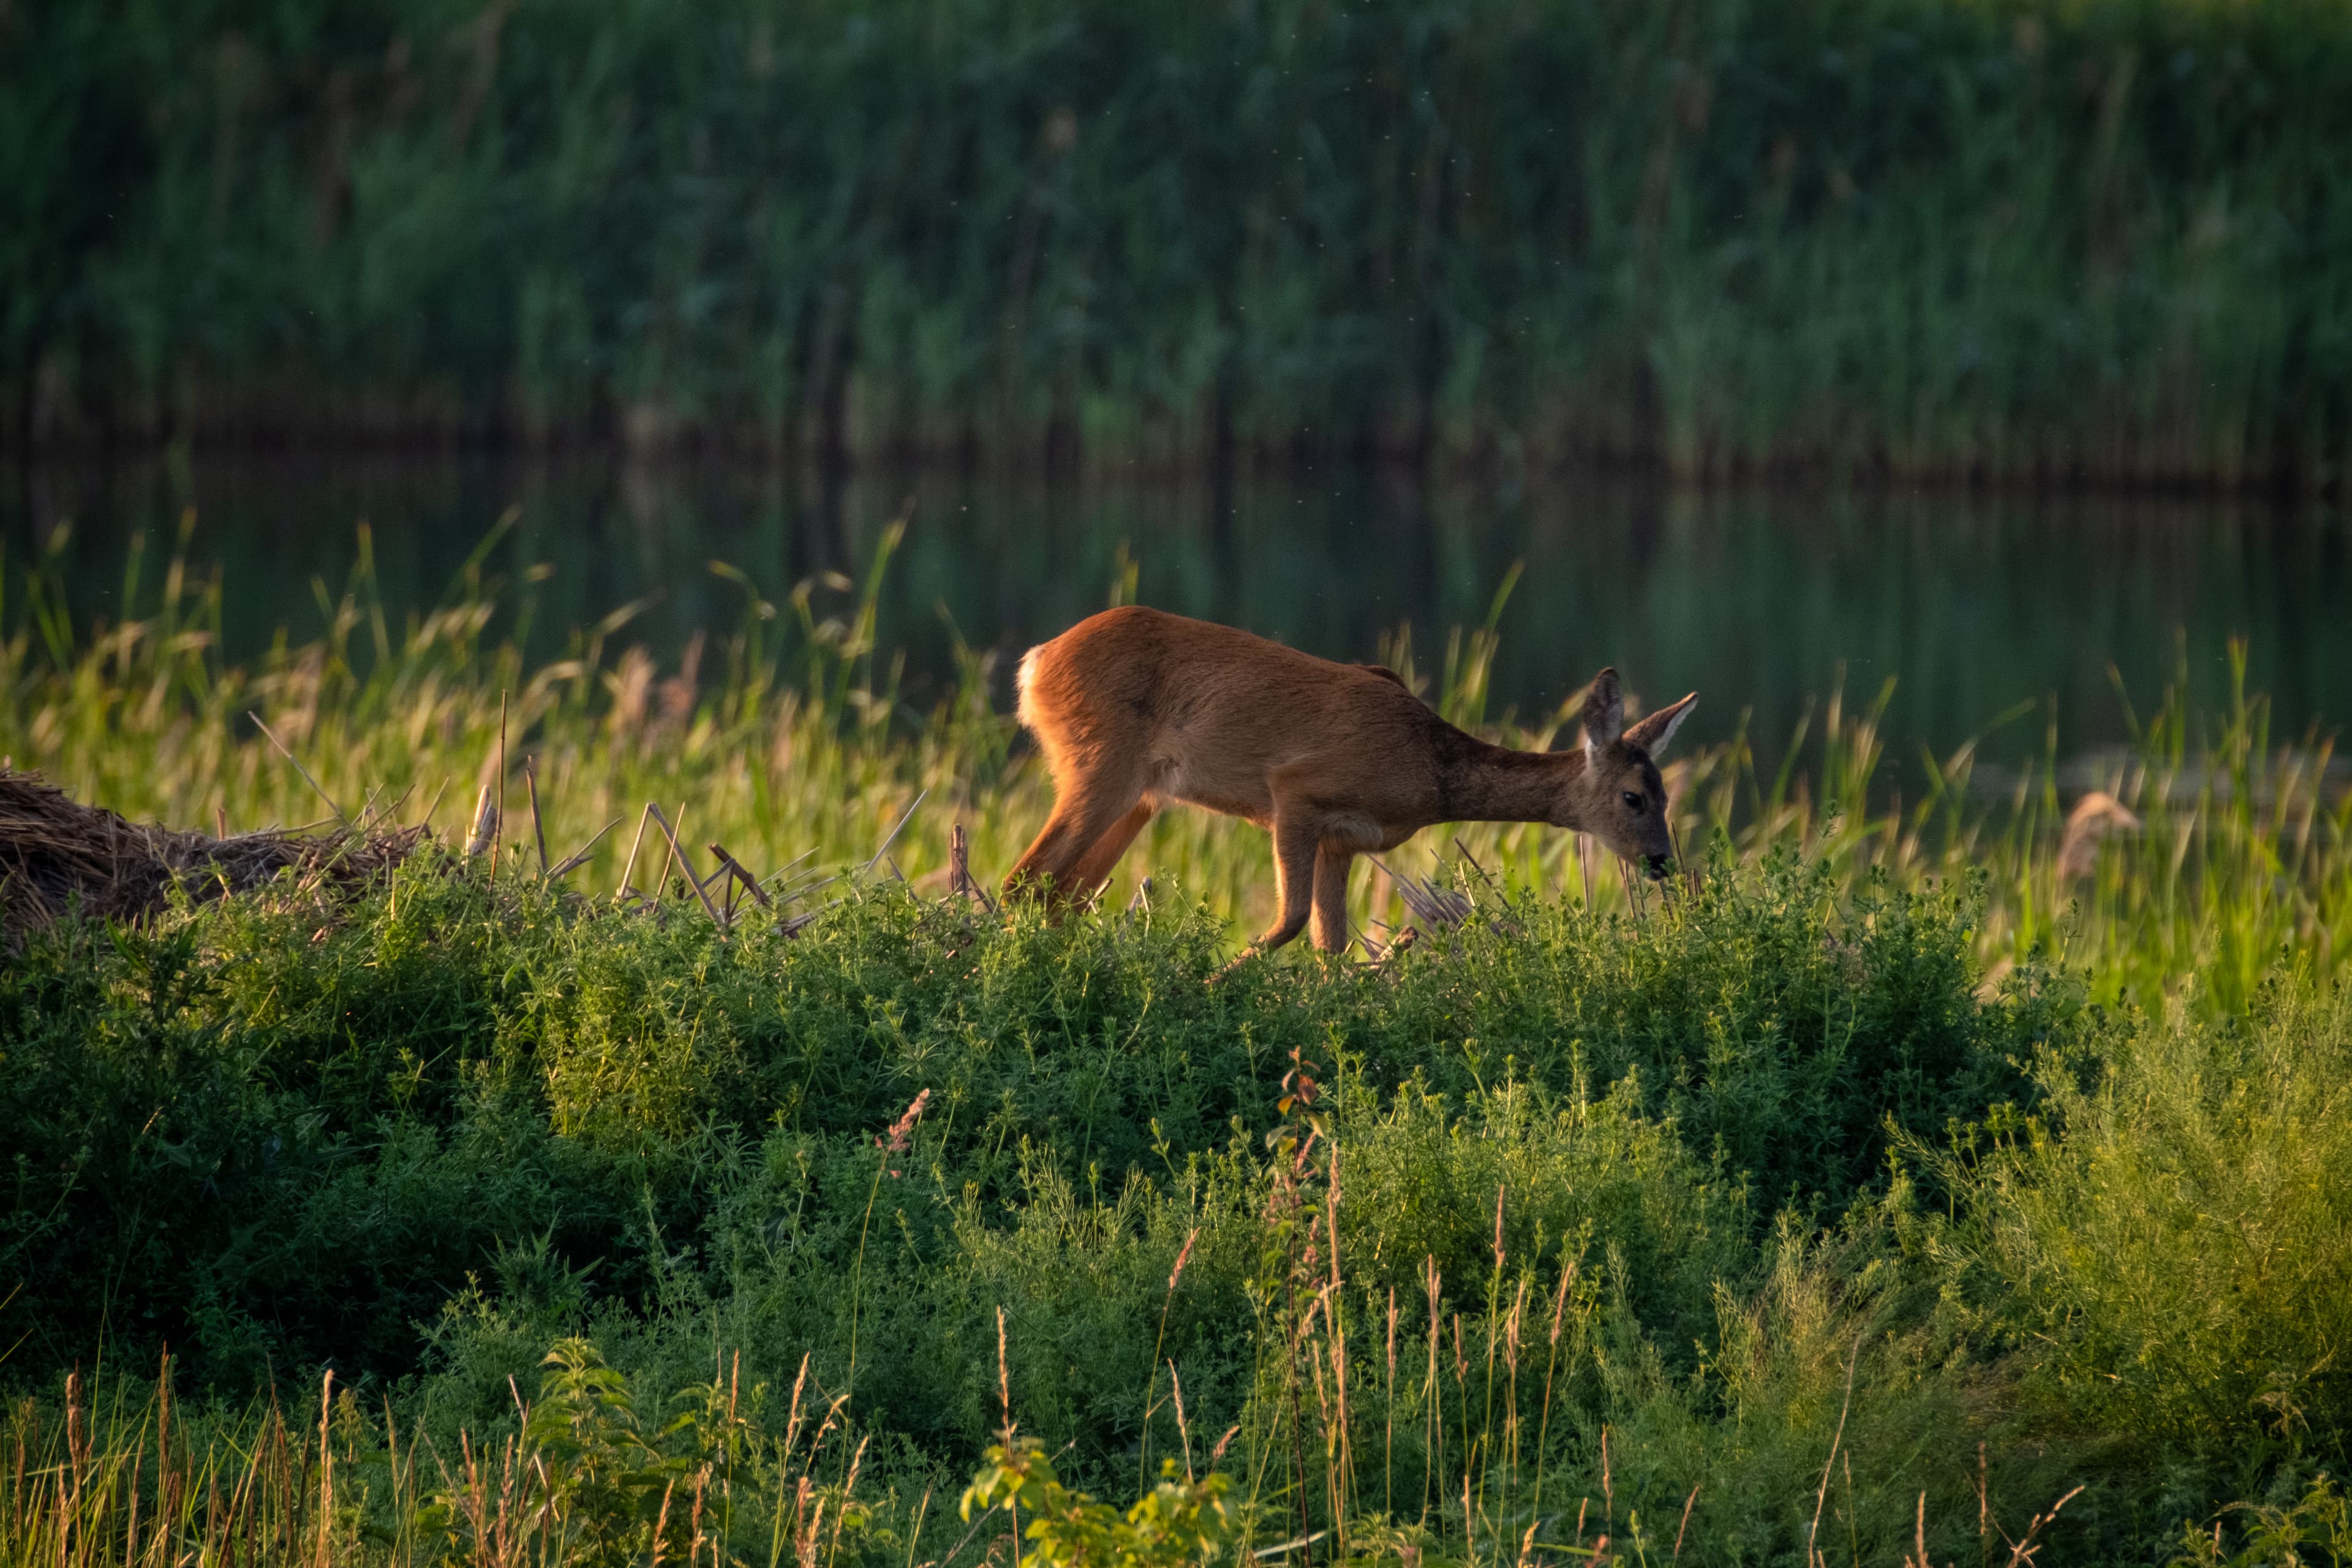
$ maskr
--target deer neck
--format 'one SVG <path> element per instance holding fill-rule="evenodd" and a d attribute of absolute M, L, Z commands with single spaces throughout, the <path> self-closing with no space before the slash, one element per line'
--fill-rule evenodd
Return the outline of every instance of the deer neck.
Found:
<path fill-rule="evenodd" d="M 1560 821 L 1570 795 L 1569 785 L 1583 773 L 1587 762 L 1580 749 L 1559 752 L 1520 752 L 1464 737 L 1467 743 L 1440 765 L 1440 787 L 1443 821 L 1548 822 L 1566 826 Z"/>

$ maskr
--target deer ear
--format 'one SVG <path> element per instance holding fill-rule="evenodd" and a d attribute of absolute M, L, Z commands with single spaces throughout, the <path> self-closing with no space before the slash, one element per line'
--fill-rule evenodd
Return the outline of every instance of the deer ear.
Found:
<path fill-rule="evenodd" d="M 1696 696 L 1695 692 L 1676 702 L 1645 716 L 1626 731 L 1624 738 L 1628 742 L 1640 748 L 1654 760 L 1664 750 L 1682 723 L 1696 705 Z"/>
<path fill-rule="evenodd" d="M 1604 668 L 1595 676 L 1586 694 L 1582 712 L 1585 749 L 1589 757 L 1617 741 L 1622 731 L 1623 702 L 1620 680 L 1613 668 Z"/>

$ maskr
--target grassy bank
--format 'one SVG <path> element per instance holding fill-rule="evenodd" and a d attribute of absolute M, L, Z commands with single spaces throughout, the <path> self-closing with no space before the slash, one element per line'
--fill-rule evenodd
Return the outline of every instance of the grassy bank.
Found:
<path fill-rule="evenodd" d="M 641 1560 L 651 1548 L 747 1560 L 814 1538 L 826 1560 L 943 1562 L 967 1530 L 946 1507 L 1011 1411 L 1074 1485 L 1124 1500 L 1171 1461 L 1223 1477 L 1244 1550 L 1333 1530 L 1351 1552 L 1518 1561 L 1529 1529 L 1547 1550 L 1727 1562 L 1895 1559 L 1922 1525 L 1938 1559 L 1991 1553 L 2079 1485 L 2051 1540 L 2069 1560 L 2162 1560 L 2186 1538 L 2238 1550 L 2263 1522 L 2230 1500 L 2331 1507 L 2350 1411 L 2331 1352 L 2345 1331 L 2343 994 L 2288 970 L 2242 1013 L 2217 1023 L 2084 1005 L 2080 981 L 2037 970 L 1982 989 L 1969 896 L 1886 889 L 1846 900 L 1823 868 L 1787 862 L 1726 873 L 1639 920 L 1528 900 L 1370 972 L 1276 962 L 1206 984 L 1224 953 L 1218 923 L 1183 904 L 1047 929 L 880 883 L 793 938 L 769 921 L 590 914 L 518 875 L 415 861 L 362 904 L 328 917 L 292 890 L 215 904 L 151 932 L 65 929 L 33 940 L 0 978 L 1 1111 L 16 1161 L 4 1240 L 24 1469 L 5 1517 L 14 1561 L 176 1552 L 258 1533 L 271 1559 Z M 168 1434 L 151 1378 L 168 1343 L 181 1407 Z"/>
<path fill-rule="evenodd" d="M 1318 447 L 1510 465 L 1601 456 L 1709 473 L 1832 469 L 2051 482 L 2334 485 L 2352 443 L 2343 167 L 2352 153 L 2352 25 L 2332 5 L 1810 0 L 1805 5 L 1108 5 L 654 6 L 382 0 L 371 5 L 20 9 L 2 54 L 0 421 L 11 441 L 321 439 L 716 442 L 830 462 L 922 453 L 961 460 L 1190 466 Z"/>
<path fill-rule="evenodd" d="M 1673 775 L 1682 837 L 1702 876 L 1645 898 L 1562 836 L 1486 828 L 1391 864 L 1466 893 L 1471 912 L 1375 969 L 1291 952 L 1208 984 L 1266 894 L 1263 840 L 1236 825 L 1171 816 L 1099 911 L 1053 928 L 943 895 L 949 830 L 967 824 L 982 873 L 1007 864 L 1046 799 L 973 660 L 954 700 L 908 713 L 871 639 L 873 581 L 761 600 L 690 669 L 655 668 L 614 621 L 540 668 L 499 639 L 500 590 L 477 579 L 404 628 L 385 625 L 362 574 L 324 641 L 232 666 L 208 647 L 216 591 L 172 570 L 124 594 L 132 621 L 75 628 L 38 570 L 0 608 L 0 750 L 104 804 L 231 830 L 339 815 L 462 832 L 482 785 L 509 805 L 496 867 L 428 849 L 345 903 L 292 879 L 122 929 L 66 920 L 22 933 L 0 971 L 1 1373 L 15 1385 L 0 1519 L 9 1562 L 761 1562 L 960 1564 L 1009 1539 L 1011 1488 L 1042 1563 L 1233 1554 L 1633 1562 L 2006 1561 L 2027 1536 L 2071 1561 L 2272 1562 L 2343 1538 L 2347 1275 L 2342 1188 L 2352 811 L 2322 755 L 2272 747 L 2254 697 L 2207 717 L 2157 704 L 2092 834 L 2045 766 L 1986 796 L 1965 753 L 1897 770 L 1864 712 L 1831 701 L 1780 776 L 1760 779 L 1736 738 L 1695 749 Z M 530 790 L 553 858 L 660 799 L 700 873 L 715 838 L 756 868 L 845 879 L 722 931 L 679 879 L 609 836 L 560 883 L 540 873 Z M 1483 713 L 1489 633 L 1386 651 L 1464 722 L 1525 738 Z M 1177 1476 L 1123 1539 L 1038 1474 L 1124 1502 L 1168 1460 Z M 967 1522 L 954 1505 L 1009 1419 L 1045 1447 L 988 1481 Z M 1407 919 L 1398 881 L 1359 887 L 1360 923 Z"/>

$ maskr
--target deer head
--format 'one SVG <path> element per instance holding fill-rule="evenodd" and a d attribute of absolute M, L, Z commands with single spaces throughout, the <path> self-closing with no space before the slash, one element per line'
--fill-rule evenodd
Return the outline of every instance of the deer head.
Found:
<path fill-rule="evenodd" d="M 1595 835 L 1615 853 L 1640 865 L 1652 880 L 1663 878 L 1675 851 L 1667 822 L 1665 792 L 1655 759 L 1696 703 L 1696 692 L 1645 716 L 1628 730 L 1623 723 L 1624 705 L 1621 683 L 1614 668 L 1602 668 L 1591 682 L 1583 705 L 1585 769 L 1570 786 L 1564 826 Z"/>

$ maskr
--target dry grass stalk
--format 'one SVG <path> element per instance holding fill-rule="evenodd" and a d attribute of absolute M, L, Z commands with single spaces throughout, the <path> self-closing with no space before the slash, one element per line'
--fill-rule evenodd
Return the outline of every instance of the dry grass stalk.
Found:
<path fill-rule="evenodd" d="M 968 832 L 963 823 L 958 821 L 951 826 L 950 843 L 950 889 L 951 895 L 981 903 L 993 914 L 998 907 L 993 897 L 971 874 L 970 867 L 970 844 Z M 1137 898 L 1139 902 L 1145 898 L 1149 881 L 1146 878 L 1144 886 L 1138 889 Z"/>
<path fill-rule="evenodd" d="M 1391 879 L 1402 901 L 1416 920 L 1440 929 L 1459 925 L 1468 918 L 1474 905 L 1468 896 L 1455 889 L 1439 888 L 1433 881 L 1420 879 L 1392 870 L 1378 859 L 1368 856 L 1373 865 Z"/>
<path fill-rule="evenodd" d="M 560 880 L 588 859 L 598 843 L 625 819 L 616 816 L 603 827 L 578 851 L 561 861 L 546 873 L 546 879 L 551 882 Z"/>

